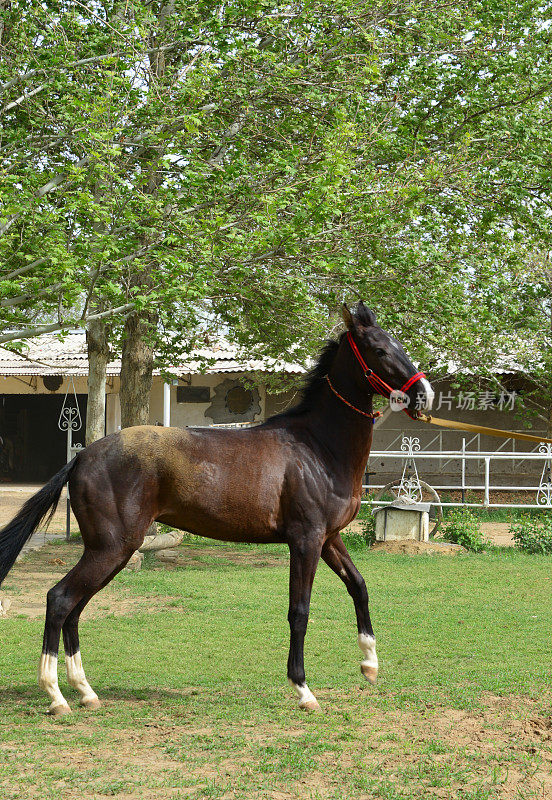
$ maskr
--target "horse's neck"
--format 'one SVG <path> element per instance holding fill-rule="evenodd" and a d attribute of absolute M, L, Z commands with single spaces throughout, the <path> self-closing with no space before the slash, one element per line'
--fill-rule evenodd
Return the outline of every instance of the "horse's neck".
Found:
<path fill-rule="evenodd" d="M 322 393 L 320 401 L 310 414 L 310 429 L 319 443 L 331 454 L 332 460 L 341 478 L 351 480 L 353 491 L 358 491 L 364 474 L 372 443 L 373 427 L 373 420 L 350 407 L 333 393 L 328 385 Z M 351 385 L 344 387 L 339 385 L 339 393 L 349 402 L 366 413 L 372 413 L 372 395 L 368 393 L 363 397 L 354 392 Z M 350 392 L 351 398 L 346 392 Z"/>

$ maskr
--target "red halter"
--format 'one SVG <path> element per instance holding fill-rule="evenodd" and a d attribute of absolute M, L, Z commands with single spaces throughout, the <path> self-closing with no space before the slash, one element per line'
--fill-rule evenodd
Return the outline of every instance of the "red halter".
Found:
<path fill-rule="evenodd" d="M 359 351 L 350 331 L 347 331 L 347 337 L 354 354 L 359 362 L 368 381 L 376 393 L 380 394 L 385 397 L 389 397 L 393 389 L 369 368 Z M 422 372 L 417 372 L 407 380 L 400 390 L 401 392 L 405 392 L 418 380 L 427 376 Z"/>

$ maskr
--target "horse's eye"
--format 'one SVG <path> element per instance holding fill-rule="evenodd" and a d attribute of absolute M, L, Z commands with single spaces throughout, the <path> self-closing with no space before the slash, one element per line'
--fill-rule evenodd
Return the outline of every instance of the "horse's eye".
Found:
<path fill-rule="evenodd" d="M 380 348 L 377 348 L 375 351 L 376 356 L 381 357 L 385 356 L 385 354 L 386 354 L 384 350 Z"/>

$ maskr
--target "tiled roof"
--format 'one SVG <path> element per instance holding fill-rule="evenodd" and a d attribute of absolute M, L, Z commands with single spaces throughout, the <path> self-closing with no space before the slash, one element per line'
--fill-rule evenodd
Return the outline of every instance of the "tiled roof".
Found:
<path fill-rule="evenodd" d="M 22 355 L 0 347 L 0 376 L 32 376 L 39 375 L 86 376 L 88 372 L 88 364 L 86 340 L 84 330 L 67 334 L 62 340 L 49 333 L 28 341 Z M 238 349 L 227 342 L 212 347 L 198 349 L 189 360 L 173 366 L 167 367 L 167 371 L 178 376 L 193 374 L 202 371 L 208 374 L 246 372 L 269 372 L 302 373 L 306 370 L 302 365 L 269 359 L 251 359 L 240 356 Z M 120 358 L 108 363 L 107 372 L 108 376 L 116 376 L 120 374 L 121 363 Z M 204 365 L 209 360 L 204 370 L 199 369 Z M 161 374 L 158 369 L 153 374 Z"/>
<path fill-rule="evenodd" d="M 51 334 L 45 334 L 34 339 L 29 339 L 22 355 L 0 347 L 0 376 L 32 376 L 39 375 L 86 376 L 88 372 L 88 363 L 85 331 L 75 331 L 66 335 L 62 340 Z M 240 353 L 237 347 L 226 341 L 196 350 L 187 361 L 168 367 L 167 371 L 177 376 L 181 376 L 203 372 L 209 374 L 266 372 L 271 373 L 279 372 L 300 374 L 306 371 L 304 365 L 269 359 L 252 359 Z M 495 374 L 515 373 L 524 370 L 513 352 L 499 357 L 499 362 L 493 370 Z M 474 371 L 454 362 L 438 359 L 434 369 L 449 376 L 458 373 L 473 374 Z M 119 376 L 121 366 L 120 358 L 108 363 L 107 372 L 108 376 Z M 517 348 L 520 354 L 525 352 L 518 341 Z M 158 375 L 161 371 L 157 370 L 153 373 Z"/>

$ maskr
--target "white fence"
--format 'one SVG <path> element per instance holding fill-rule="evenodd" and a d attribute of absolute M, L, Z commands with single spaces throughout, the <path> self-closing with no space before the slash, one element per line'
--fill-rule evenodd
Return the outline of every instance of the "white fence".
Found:
<path fill-rule="evenodd" d="M 423 493 L 423 460 L 438 461 L 440 470 L 447 466 L 449 476 L 452 471 L 451 465 L 458 464 L 458 483 L 442 485 L 433 483 L 432 488 L 437 491 L 461 491 L 462 499 L 455 502 L 442 502 L 442 506 L 457 506 L 503 508 L 529 508 L 552 509 L 552 445 L 543 442 L 532 451 L 515 452 L 515 445 L 508 452 L 499 448 L 494 451 L 467 450 L 468 446 L 476 437 L 468 442 L 464 439 L 461 450 L 422 450 L 418 437 L 402 436 L 401 450 L 371 451 L 370 459 L 392 459 L 403 462 L 402 473 L 393 484 L 393 492 L 398 498 L 410 501 L 421 501 Z M 539 485 L 497 485 L 492 482 L 492 465 L 499 462 L 502 468 L 506 462 L 511 462 L 513 471 L 524 461 L 534 461 L 543 463 Z M 528 492 L 535 494 L 535 503 L 490 503 L 490 495 L 491 491 Z M 469 482 L 467 476 L 467 464 L 479 461 L 478 483 Z M 483 491 L 483 498 L 481 502 L 466 502 L 465 498 L 468 491 Z M 366 483 L 362 486 L 365 491 L 382 490 L 390 485 Z M 383 505 L 390 502 L 372 498 L 361 502 L 372 504 Z M 507 440 L 501 447 L 510 442 L 514 445 L 513 440 Z"/>
<path fill-rule="evenodd" d="M 512 458 L 508 460 L 511 471 L 515 472 L 525 462 L 525 455 L 529 452 L 534 453 L 538 452 L 538 445 L 532 448 L 525 442 L 521 444 L 512 438 L 505 439 L 498 443 L 496 439 L 491 440 L 498 445 L 492 450 L 482 450 L 482 438 L 490 438 L 478 433 L 468 438 L 462 437 L 459 444 L 460 435 L 458 431 L 448 430 L 439 430 L 432 435 L 423 437 L 424 440 L 419 449 L 424 452 L 431 451 L 434 458 L 438 458 L 440 471 L 444 470 L 449 464 L 452 459 L 443 458 L 448 455 L 459 458 L 465 452 L 475 452 L 482 456 L 486 454 L 492 455 L 496 452 L 512 453 Z M 396 434 L 383 451 L 372 451 L 369 458 L 386 457 L 391 453 L 401 454 L 400 446 L 411 438 L 416 438 L 419 443 L 421 436 L 412 437 L 407 434 L 404 429 L 395 429 L 389 432 Z M 512 486 L 506 486 L 503 490 L 510 490 Z M 442 488 L 459 488 L 456 485 Z M 515 432 L 526 433 L 526 429 Z M 452 447 L 446 445 L 452 442 Z M 459 445 L 456 449 L 454 445 Z"/>

